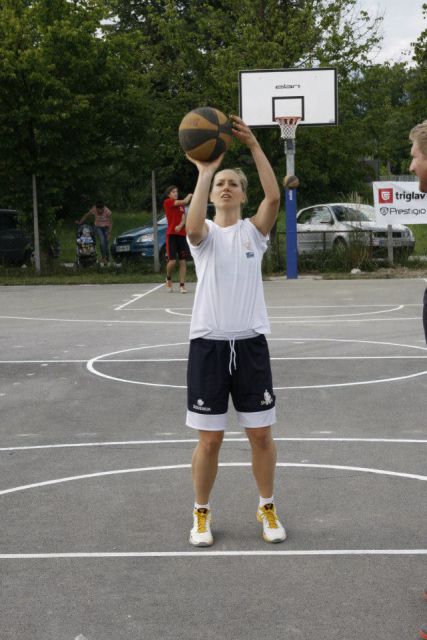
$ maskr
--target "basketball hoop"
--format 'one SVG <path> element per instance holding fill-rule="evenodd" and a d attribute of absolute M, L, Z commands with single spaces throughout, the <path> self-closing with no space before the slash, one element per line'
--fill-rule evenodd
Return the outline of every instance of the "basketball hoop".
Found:
<path fill-rule="evenodd" d="M 294 140 L 296 135 L 296 130 L 301 118 L 300 116 L 287 116 L 285 117 L 276 117 L 275 120 L 279 124 L 281 131 L 281 138 L 285 140 L 291 139 Z"/>

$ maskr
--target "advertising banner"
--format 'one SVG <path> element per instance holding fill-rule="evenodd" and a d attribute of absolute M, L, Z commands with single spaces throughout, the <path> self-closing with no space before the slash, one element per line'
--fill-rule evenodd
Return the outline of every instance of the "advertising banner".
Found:
<path fill-rule="evenodd" d="M 427 193 L 423 193 L 418 190 L 418 182 L 373 182 L 373 191 L 376 222 L 384 224 L 423 224 L 427 223 Z"/>

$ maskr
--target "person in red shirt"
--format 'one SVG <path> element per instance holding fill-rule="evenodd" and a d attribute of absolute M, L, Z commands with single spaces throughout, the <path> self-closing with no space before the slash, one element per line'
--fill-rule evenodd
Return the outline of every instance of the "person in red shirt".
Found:
<path fill-rule="evenodd" d="M 163 203 L 164 209 L 168 223 L 166 235 L 167 272 L 166 285 L 168 292 L 173 292 L 172 275 L 176 265 L 176 256 L 178 256 L 179 264 L 179 289 L 181 293 L 186 293 L 185 285 L 186 267 L 186 260 L 191 257 L 190 251 L 186 240 L 185 221 L 185 205 L 191 201 L 192 195 L 191 193 L 182 199 L 178 199 L 178 187 L 172 184 L 166 191 L 167 196 Z"/>

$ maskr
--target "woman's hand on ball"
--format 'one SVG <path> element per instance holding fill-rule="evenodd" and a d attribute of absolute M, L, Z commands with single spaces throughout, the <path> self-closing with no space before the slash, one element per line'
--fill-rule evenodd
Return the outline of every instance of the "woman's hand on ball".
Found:
<path fill-rule="evenodd" d="M 212 170 L 210 171 L 215 172 L 220 166 L 226 152 L 223 152 L 219 157 L 214 160 L 210 162 L 206 161 L 195 160 L 195 159 L 186 154 L 187 159 L 191 162 L 198 168 L 199 172 L 202 172 L 207 169 Z"/>
<path fill-rule="evenodd" d="M 250 148 L 259 144 L 256 138 L 249 127 L 241 118 L 235 115 L 230 115 L 230 119 L 232 120 L 232 127 L 233 135 L 241 142 L 245 144 Z"/>

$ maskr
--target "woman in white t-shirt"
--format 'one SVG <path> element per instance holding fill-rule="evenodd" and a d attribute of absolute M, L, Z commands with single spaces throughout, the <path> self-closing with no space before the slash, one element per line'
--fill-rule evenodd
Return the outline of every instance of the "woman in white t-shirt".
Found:
<path fill-rule="evenodd" d="M 231 395 L 240 427 L 245 428 L 252 450 L 252 466 L 260 497 L 257 518 L 263 525 L 263 537 L 268 542 L 282 542 L 287 535 L 277 516 L 273 497 L 276 451 L 270 428 L 275 421 L 275 398 L 272 385 L 270 361 L 265 334 L 270 332 L 262 285 L 261 262 L 267 246 L 268 235 L 275 222 L 279 208 L 280 192 L 272 167 L 250 129 L 238 116 L 232 116 L 233 135 L 250 149 L 265 196 L 253 217 L 242 220 L 241 209 L 247 199 L 247 178 L 240 169 L 218 170 L 224 156 L 212 162 L 192 161 L 200 172 L 186 220 L 187 235 L 198 278 L 190 330 L 190 348 L 187 379 L 188 389 L 187 426 L 198 430 L 199 442 L 193 454 L 192 467 L 195 498 L 190 543 L 196 546 L 212 545 L 210 495 L 217 474 L 219 453 L 226 425 L 229 396 Z M 215 205 L 216 214 L 213 222 L 205 219 L 208 199 Z M 230 503 L 237 498 L 230 494 Z"/>

